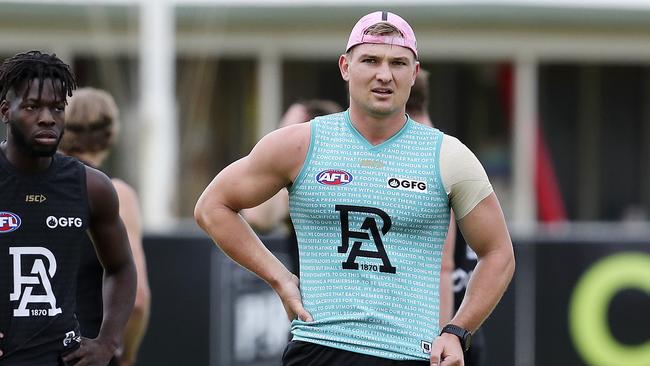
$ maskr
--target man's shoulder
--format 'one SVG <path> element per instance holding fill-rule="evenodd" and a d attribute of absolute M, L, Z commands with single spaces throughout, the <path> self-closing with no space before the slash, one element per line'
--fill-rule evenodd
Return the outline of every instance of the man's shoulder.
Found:
<path fill-rule="evenodd" d="M 343 112 L 339 112 L 320 116 L 315 117 L 312 121 L 313 122 L 327 122 L 325 123 L 341 122 L 345 121 L 345 117 L 346 113 L 344 110 Z"/>
<path fill-rule="evenodd" d="M 52 159 L 53 159 L 51 167 L 48 172 L 43 175 L 45 181 L 55 184 L 78 184 L 83 182 L 85 178 L 85 165 L 77 159 L 57 152 L 53 155 Z"/>
<path fill-rule="evenodd" d="M 420 136 L 427 136 L 436 137 L 446 135 L 442 131 L 435 127 L 418 122 L 409 117 L 409 130 L 416 134 Z"/>
<path fill-rule="evenodd" d="M 448 150 L 451 151 L 457 151 L 461 149 L 465 149 L 467 148 L 465 144 L 456 137 L 443 132 L 442 131 L 443 141 L 443 147 Z"/>
<path fill-rule="evenodd" d="M 87 165 L 84 165 L 85 172 L 86 176 L 86 186 L 91 200 L 100 200 L 109 199 L 111 192 L 114 196 L 115 189 L 111 180 L 105 173 L 100 170 Z"/>
<path fill-rule="evenodd" d="M 87 184 L 88 186 L 97 184 L 102 185 L 108 185 L 112 186 L 112 181 L 105 173 L 98 169 L 84 164 L 84 166 L 86 177 Z"/>
<path fill-rule="evenodd" d="M 311 132 L 311 126 L 314 121 L 313 119 L 312 121 L 290 125 L 274 130 L 262 138 L 258 144 L 263 146 L 268 145 L 278 145 L 286 147 L 293 143 L 297 143 L 301 140 L 308 137 Z"/>
<path fill-rule="evenodd" d="M 53 157 L 55 164 L 57 164 L 58 169 L 81 169 L 79 168 L 85 165 L 85 164 L 76 158 L 69 156 L 59 152 L 56 152 Z"/>

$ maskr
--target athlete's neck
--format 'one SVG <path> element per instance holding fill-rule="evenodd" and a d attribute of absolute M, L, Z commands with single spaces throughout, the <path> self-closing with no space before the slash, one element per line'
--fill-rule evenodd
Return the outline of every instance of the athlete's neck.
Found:
<path fill-rule="evenodd" d="M 52 156 L 35 156 L 26 151 L 25 151 L 15 144 L 10 144 L 5 140 L 0 143 L 0 149 L 8 161 L 13 167 L 13 168 L 22 173 L 29 174 L 34 174 L 46 170 L 51 164 L 53 159 Z"/>
<path fill-rule="evenodd" d="M 352 124 L 359 133 L 372 145 L 379 145 L 392 137 L 399 131 L 400 131 L 407 121 L 407 117 L 403 109 L 400 113 L 394 113 L 388 116 L 374 116 L 362 111 L 359 111 L 351 106 L 349 111 Z"/>

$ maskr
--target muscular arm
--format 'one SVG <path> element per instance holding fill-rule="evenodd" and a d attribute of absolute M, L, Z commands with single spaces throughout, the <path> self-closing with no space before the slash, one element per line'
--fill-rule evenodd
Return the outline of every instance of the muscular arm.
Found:
<path fill-rule="evenodd" d="M 134 306 L 125 328 L 123 335 L 123 352 L 120 357 L 123 365 L 130 365 L 134 363 L 137 356 L 138 349 L 146 331 L 148 323 L 150 311 L 150 299 L 151 297 L 147 274 L 146 263 L 142 242 L 141 218 L 138 198 L 133 188 L 121 180 L 112 179 L 119 201 L 119 214 L 125 226 L 127 233 L 137 273 L 137 286 Z"/>
<path fill-rule="evenodd" d="M 229 257 L 267 282 L 278 294 L 283 301 L 288 317 L 293 318 L 296 314 L 305 321 L 311 318 L 302 306 L 298 289 L 298 279 L 268 250 L 238 213 L 242 209 L 255 206 L 270 198 L 294 179 L 302 165 L 309 145 L 309 124 L 300 124 L 276 130 L 263 138 L 247 156 L 233 163 L 221 171 L 208 186 L 199 198 L 195 208 L 195 217 L 199 225 Z"/>
<path fill-rule="evenodd" d="M 288 193 L 286 189 L 282 189 L 268 200 L 257 206 L 247 209 L 242 210 L 241 213 L 245 220 L 258 232 L 267 233 L 283 227 L 284 223 L 288 216 Z"/>
<path fill-rule="evenodd" d="M 459 227 L 466 241 L 478 256 L 478 263 L 471 277 L 463 300 L 458 310 L 451 320 L 450 323 L 475 332 L 490 314 L 501 298 L 513 276 L 515 264 L 512 245 L 501 209 L 495 194 L 492 193 L 484 199 L 468 214 L 458 221 Z M 460 364 L 458 360 L 462 359 L 463 355 L 458 337 L 444 332 L 432 346 L 431 359 L 431 365 L 438 365 L 442 366 Z"/>
<path fill-rule="evenodd" d="M 441 171 L 459 227 L 467 244 L 475 251 L 478 257 L 478 263 L 469 282 L 464 299 L 451 322 L 473 332 L 481 325 L 499 301 L 511 279 L 514 271 L 514 258 L 512 244 L 500 205 L 484 170 L 476 156 L 464 145 L 454 137 L 446 136 L 441 151 Z"/>
<path fill-rule="evenodd" d="M 241 211 L 242 217 L 250 224 L 252 228 L 259 232 L 270 232 L 278 228 L 287 227 L 284 224 L 289 215 L 288 200 L 288 191 L 282 188 L 279 192 L 266 201 L 259 205 Z M 286 111 L 281 120 L 280 127 L 285 127 L 309 121 L 311 118 L 305 106 L 301 103 L 294 103 Z"/>
<path fill-rule="evenodd" d="M 67 362 L 81 358 L 80 364 L 108 362 L 121 342 L 122 332 L 133 307 L 136 285 L 136 273 L 126 231 L 119 215 L 119 206 L 118 199 L 111 181 L 102 173 L 90 167 L 86 167 L 86 176 L 90 210 L 90 231 L 98 258 L 104 269 L 103 292 L 103 319 L 98 336 L 93 340 L 83 340 L 80 348 L 63 359 Z"/>
<path fill-rule="evenodd" d="M 464 299 L 450 323 L 475 332 L 490 314 L 504 293 L 514 273 L 514 257 L 512 244 L 501 208 L 482 166 L 474 154 L 458 140 L 449 136 L 445 136 L 441 150 L 441 175 L 460 229 L 465 240 L 478 256 L 478 263 L 468 284 Z M 450 365 L 462 358 L 462 352 L 458 338 L 445 332 L 432 344 L 431 365 Z"/>
<path fill-rule="evenodd" d="M 484 199 L 468 214 L 459 221 L 459 227 L 467 243 L 476 253 L 478 257 L 478 263 L 469 281 L 464 299 L 456 314 L 450 322 L 473 332 L 477 330 L 498 303 L 507 288 L 514 273 L 515 263 L 512 243 L 506 225 L 505 220 L 496 195 L 493 193 Z"/>

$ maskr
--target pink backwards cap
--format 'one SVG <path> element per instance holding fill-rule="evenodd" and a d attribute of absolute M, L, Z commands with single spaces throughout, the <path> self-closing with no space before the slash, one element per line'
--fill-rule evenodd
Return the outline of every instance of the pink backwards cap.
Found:
<path fill-rule="evenodd" d="M 401 46 L 409 49 L 415 54 L 416 60 L 418 56 L 416 38 L 412 28 L 405 20 L 396 14 L 384 11 L 377 11 L 364 16 L 356 23 L 350 34 L 346 49 L 346 53 L 354 46 L 365 43 L 384 44 L 389 44 Z M 378 35 L 371 35 L 365 34 L 366 30 L 373 25 L 382 22 L 389 23 L 398 29 L 402 33 L 402 37 Z"/>

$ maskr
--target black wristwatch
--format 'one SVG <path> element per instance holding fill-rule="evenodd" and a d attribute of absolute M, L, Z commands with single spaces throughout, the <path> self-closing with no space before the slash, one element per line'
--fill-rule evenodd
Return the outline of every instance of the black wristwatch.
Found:
<path fill-rule="evenodd" d="M 455 335 L 459 338 L 463 351 L 466 352 L 469 350 L 471 343 L 472 337 L 472 333 L 465 329 L 458 326 L 451 324 L 449 324 L 441 329 L 440 335 L 447 333 Z"/>

